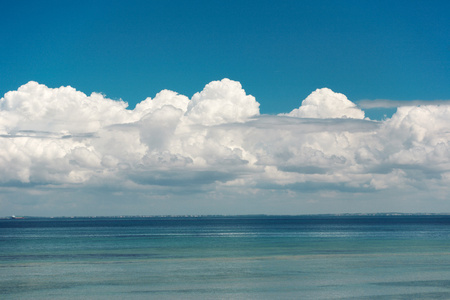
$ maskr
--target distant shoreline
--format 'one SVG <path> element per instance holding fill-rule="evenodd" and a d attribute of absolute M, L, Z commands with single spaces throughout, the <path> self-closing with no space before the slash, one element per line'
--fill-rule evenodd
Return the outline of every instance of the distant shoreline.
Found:
<path fill-rule="evenodd" d="M 188 214 L 184 215 L 128 215 L 106 216 L 8 216 L 0 217 L 0 220 L 22 220 L 45 219 L 145 219 L 176 218 L 286 218 L 309 217 L 385 217 L 408 216 L 450 216 L 450 213 L 408 213 L 390 212 L 388 213 L 349 213 L 327 214 L 309 214 L 287 215 L 254 214 L 232 215 L 218 215 L 214 214 L 208 215 L 192 215 Z"/>

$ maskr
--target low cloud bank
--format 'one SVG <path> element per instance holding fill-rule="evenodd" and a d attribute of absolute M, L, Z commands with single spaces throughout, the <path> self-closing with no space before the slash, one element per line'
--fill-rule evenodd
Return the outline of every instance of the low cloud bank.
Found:
<path fill-rule="evenodd" d="M 85 187 L 120 186 L 126 189 L 148 189 L 162 194 L 228 191 L 232 193 L 244 190 L 253 192 L 282 189 L 294 192 L 331 190 L 368 193 L 381 190 L 429 189 L 438 190 L 446 197 L 450 179 L 450 105 L 401 106 L 391 118 L 381 121 L 372 121 L 365 117 L 364 112 L 345 96 L 325 88 L 314 91 L 294 111 L 279 115 L 259 115 L 259 104 L 253 96 L 247 95 L 239 82 L 223 79 L 208 84 L 190 99 L 173 91 L 163 90 L 152 99 L 147 98 L 130 111 L 126 103 L 109 99 L 95 92 L 89 96 L 70 87 L 50 88 L 35 82 L 29 82 L 15 91 L 7 92 L 0 101 L 0 185 L 4 188 L 13 186 L 52 187 Z"/>

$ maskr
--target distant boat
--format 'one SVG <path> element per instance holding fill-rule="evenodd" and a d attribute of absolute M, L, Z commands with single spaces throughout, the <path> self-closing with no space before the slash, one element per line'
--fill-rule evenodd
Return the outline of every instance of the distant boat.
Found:
<path fill-rule="evenodd" d="M 21 217 L 13 215 L 12 214 L 11 219 L 24 219 L 24 217 Z"/>

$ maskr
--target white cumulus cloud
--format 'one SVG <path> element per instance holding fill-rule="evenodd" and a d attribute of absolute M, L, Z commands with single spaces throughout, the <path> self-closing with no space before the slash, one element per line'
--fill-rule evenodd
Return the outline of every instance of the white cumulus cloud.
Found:
<path fill-rule="evenodd" d="M 333 91 L 327 88 L 321 88 L 323 89 L 318 89 L 312 93 L 304 100 L 299 108 L 292 111 L 287 116 L 310 118 L 347 118 L 364 119 L 364 112 L 356 107 L 354 103 L 347 99 L 345 95 L 333 92 Z"/>
<path fill-rule="evenodd" d="M 85 193 L 89 190 L 98 193 L 127 193 L 127 197 L 148 199 L 155 205 L 165 206 L 164 201 L 184 196 L 186 204 L 198 198 L 217 199 L 216 206 L 221 207 L 227 203 L 254 203 L 254 208 L 271 207 L 282 197 L 291 199 L 290 205 L 321 203 L 323 210 L 332 207 L 333 199 L 343 199 L 351 195 L 364 195 L 363 198 L 380 197 L 398 203 L 404 194 L 416 197 L 428 192 L 438 199 L 449 197 L 450 161 L 450 105 L 401 106 L 392 117 L 383 121 L 374 121 L 364 118 L 364 112 L 344 96 L 325 88 L 316 90 L 303 101 L 300 107 L 284 115 L 259 115 L 259 104 L 253 96 L 247 94 L 239 82 L 225 79 L 210 83 L 190 99 L 173 91 L 163 90 L 153 98 L 147 98 L 130 111 L 124 102 L 111 100 L 100 94 L 94 93 L 89 96 L 70 87 L 50 88 L 35 82 L 28 82 L 17 90 L 6 93 L 0 103 L 0 206 L 4 195 L 14 189 L 21 191 L 57 193 L 64 191 L 70 194 Z M 7 200 L 8 208 L 16 205 L 14 200 Z"/>
<path fill-rule="evenodd" d="M 63 131 L 72 133 L 91 132 L 112 124 L 123 123 L 131 121 L 131 112 L 126 110 L 127 104 L 121 101 L 116 101 L 106 98 L 102 95 L 97 93 L 92 93 L 89 97 L 71 87 L 50 88 L 32 81 L 20 87 L 17 91 L 8 92 L 0 101 L 0 105 L 2 121 L 0 125 L 0 131 L 38 130 L 45 131 Z"/>
<path fill-rule="evenodd" d="M 205 86 L 202 92 L 196 93 L 192 98 L 187 110 L 186 117 L 196 123 L 206 125 L 213 125 L 234 122 L 243 122 L 254 116 L 259 115 L 259 104 L 252 95 L 247 95 L 239 82 L 233 81 L 226 78 L 221 81 L 214 81 Z"/>

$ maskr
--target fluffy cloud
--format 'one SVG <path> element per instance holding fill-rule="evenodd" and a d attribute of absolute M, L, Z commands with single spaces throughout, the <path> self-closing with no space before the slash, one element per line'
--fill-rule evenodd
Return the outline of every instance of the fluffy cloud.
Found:
<path fill-rule="evenodd" d="M 121 101 L 115 101 L 105 98 L 102 94 L 94 93 L 89 96 L 70 87 L 64 87 L 53 89 L 48 88 L 44 85 L 34 82 L 30 82 L 20 87 L 17 91 L 8 92 L 0 101 L 0 111 L 2 119 L 0 126 L 0 132 L 6 132 L 11 133 L 26 130 L 77 133 L 94 132 L 106 126 L 119 123 L 125 123 L 131 121 L 131 117 L 132 113 L 126 110 L 127 104 Z"/>
<path fill-rule="evenodd" d="M 306 118 L 345 118 L 364 119 L 364 112 L 356 107 L 354 103 L 347 99 L 345 95 L 333 92 L 333 91 L 327 88 L 321 88 L 323 89 L 318 89 L 312 93 L 304 100 L 299 108 L 292 111 L 287 116 Z"/>
<path fill-rule="evenodd" d="M 247 95 L 239 82 L 225 79 L 209 83 L 191 98 L 166 90 L 139 103 L 134 110 L 129 110 L 124 102 L 111 100 L 96 92 L 89 96 L 70 87 L 50 88 L 35 82 L 29 82 L 15 91 L 7 92 L 0 102 L 0 184 L 3 191 L 15 187 L 39 189 L 101 189 L 137 191 L 164 196 L 197 193 L 243 199 L 256 195 L 261 202 L 268 193 L 288 192 L 294 195 L 314 194 L 317 201 L 324 192 L 369 194 L 389 191 L 396 197 L 405 191 L 424 191 L 432 189 L 443 198 L 447 197 L 450 177 L 450 105 L 439 105 L 400 107 L 392 118 L 382 121 L 374 121 L 364 118 L 364 112 L 344 96 L 325 88 L 316 90 L 303 101 L 300 107 L 285 115 L 259 115 L 259 104 L 252 95 Z"/>
<path fill-rule="evenodd" d="M 254 97 L 246 94 L 239 82 L 234 81 L 227 79 L 222 80 L 209 83 L 202 92 L 195 94 L 192 98 L 187 110 L 186 117 L 196 123 L 207 125 L 214 125 L 235 122 L 243 122 L 254 116 L 259 115 L 259 104 Z"/>

